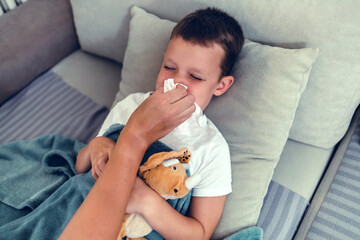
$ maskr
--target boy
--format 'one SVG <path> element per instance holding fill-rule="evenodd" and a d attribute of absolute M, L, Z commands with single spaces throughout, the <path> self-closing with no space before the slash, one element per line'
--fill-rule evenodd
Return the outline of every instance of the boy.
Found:
<path fill-rule="evenodd" d="M 177 212 L 163 199 L 138 178 L 134 182 L 129 201 L 126 208 L 127 212 L 141 214 L 152 227 L 166 239 L 209 239 L 216 227 L 221 216 L 227 194 L 231 193 L 231 175 L 229 149 L 227 143 L 215 126 L 202 112 L 210 102 L 213 95 L 219 96 L 226 92 L 235 80 L 230 74 L 232 67 L 244 43 L 244 39 L 240 25 L 231 17 L 225 13 L 215 8 L 207 8 L 188 15 L 177 24 L 173 30 L 156 83 L 156 91 L 152 94 L 137 93 L 129 96 L 114 107 L 105 121 L 99 133 L 101 136 L 106 129 L 115 123 L 126 124 L 125 132 L 136 122 L 137 128 L 143 129 L 147 122 L 141 119 L 133 120 L 148 101 L 161 95 L 167 96 L 157 104 L 170 103 L 178 110 L 177 105 L 186 105 L 183 110 L 174 114 L 174 110 L 166 110 L 172 114 L 166 114 L 162 124 L 175 125 L 173 118 L 175 114 L 178 119 L 176 125 L 187 119 L 187 127 L 190 131 L 186 135 L 177 128 L 164 136 L 159 140 L 171 148 L 177 150 L 185 146 L 189 148 L 192 153 L 192 159 L 190 165 L 190 173 L 200 173 L 202 179 L 198 186 L 194 189 L 188 216 L 184 216 Z M 76 164 L 76 171 L 85 173 L 92 164 L 92 174 L 96 179 L 109 169 L 108 165 L 112 162 L 120 144 L 103 137 L 96 137 L 85 148 L 80 151 Z M 163 94 L 164 81 L 170 78 L 187 88 L 180 86 L 173 90 Z M 149 120 L 156 121 L 156 116 Z M 137 170 L 130 168 L 133 173 Z"/>

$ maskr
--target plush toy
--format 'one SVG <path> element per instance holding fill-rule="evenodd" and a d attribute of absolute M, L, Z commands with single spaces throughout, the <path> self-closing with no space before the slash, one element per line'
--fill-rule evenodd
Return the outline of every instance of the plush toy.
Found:
<path fill-rule="evenodd" d="M 194 173 L 192 176 L 188 177 L 185 170 L 188 169 L 191 156 L 191 152 L 186 148 L 183 148 L 178 151 L 164 152 L 157 153 L 152 155 L 148 159 L 139 169 L 139 175 L 145 182 L 149 186 L 158 193 L 165 199 L 172 199 L 181 198 L 187 195 L 190 190 L 200 182 L 200 175 Z M 125 236 L 129 239 L 147 239 L 142 237 L 152 232 L 152 228 L 147 223 L 143 217 L 137 214 L 126 214 L 117 239 L 120 240 Z"/>

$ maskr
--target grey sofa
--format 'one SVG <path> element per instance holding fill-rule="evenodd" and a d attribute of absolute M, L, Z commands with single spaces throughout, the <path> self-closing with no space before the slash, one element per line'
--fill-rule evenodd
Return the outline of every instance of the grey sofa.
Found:
<path fill-rule="evenodd" d="M 309 64 L 295 87 L 289 85 L 274 87 L 265 90 L 268 96 L 277 95 L 270 109 L 259 108 L 259 113 L 229 117 L 234 123 L 224 122 L 224 115 L 217 113 L 225 104 L 216 100 L 206 113 L 220 129 L 230 144 L 233 161 L 233 192 L 228 198 L 222 219 L 213 237 L 220 238 L 257 223 L 267 189 L 271 180 L 298 194 L 313 205 L 312 199 L 327 167 L 347 130 L 360 100 L 360 26 L 360 16 L 356 11 L 360 6 L 356 0 L 339 3 L 322 0 L 311 2 L 294 0 L 273 2 L 269 1 L 174 1 L 124 1 L 106 0 L 102 1 L 58 0 L 30 0 L 0 17 L 0 104 L 6 101 L 40 75 L 49 70 L 62 77 L 65 82 L 96 102 L 110 108 L 130 92 L 140 90 L 150 90 L 154 87 L 148 82 L 132 86 L 127 79 L 135 77 L 131 72 L 134 61 L 139 61 L 145 69 L 143 74 L 156 74 L 155 66 L 148 67 L 145 52 L 138 53 L 133 49 L 141 49 L 142 42 L 138 42 L 137 31 L 143 31 L 144 26 L 136 25 L 135 19 L 147 14 L 153 14 L 162 19 L 148 17 L 157 24 L 151 26 L 151 31 L 167 31 L 172 25 L 163 19 L 175 22 L 188 13 L 198 8 L 209 6 L 222 8 L 234 16 L 242 25 L 246 38 L 252 41 L 248 43 L 249 55 L 256 46 L 263 51 L 284 51 L 284 56 L 292 55 L 297 59 L 309 58 Z M 255 130 L 248 133 L 244 126 L 235 127 L 239 122 L 246 123 L 245 117 L 259 118 Z M 154 42 L 164 40 L 152 35 L 150 56 L 163 48 L 155 49 Z M 236 104 L 225 111 L 238 113 L 249 109 Z M 262 69 L 271 68 L 266 64 L 261 64 L 258 58 L 253 65 L 243 65 Z M 291 103 L 283 117 L 279 110 L 288 98 Z M 299 231 L 298 239 L 305 239 L 307 230 Z M 251 76 L 252 72 L 241 72 L 239 76 Z M 266 120 L 268 110 L 276 116 Z M 237 94 L 232 92 L 228 99 L 237 99 Z M 145 10 L 133 10 L 133 4 Z M 303 228 L 312 221 L 308 220 L 302 223 Z M 281 63 L 283 67 L 291 62 Z M 145 89 L 138 87 L 145 84 Z M 259 181 L 260 185 L 252 184 Z M 267 96 L 265 100 L 271 102 Z M 264 69 L 264 74 L 269 75 Z"/>

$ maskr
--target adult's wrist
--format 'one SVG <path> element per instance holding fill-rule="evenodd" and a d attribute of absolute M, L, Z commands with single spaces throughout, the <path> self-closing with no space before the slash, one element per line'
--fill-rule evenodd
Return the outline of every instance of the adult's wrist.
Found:
<path fill-rule="evenodd" d="M 122 138 L 126 139 L 127 143 L 132 143 L 134 147 L 135 146 L 140 149 L 144 149 L 146 151 L 148 148 L 153 142 L 151 139 L 149 139 L 146 133 L 146 130 L 141 127 L 143 126 L 126 125 L 122 131 L 120 135 L 118 140 Z"/>

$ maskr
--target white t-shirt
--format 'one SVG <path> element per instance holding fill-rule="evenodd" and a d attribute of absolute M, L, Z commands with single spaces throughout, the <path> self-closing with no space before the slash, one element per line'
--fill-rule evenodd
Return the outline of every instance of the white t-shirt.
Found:
<path fill-rule="evenodd" d="M 190 174 L 198 173 L 201 177 L 201 181 L 193 190 L 193 196 L 206 197 L 227 195 L 232 191 L 231 184 L 231 168 L 229 148 L 227 143 L 224 138 L 213 123 L 201 112 L 201 117 L 197 116 L 196 121 L 190 121 L 194 116 L 190 116 L 189 124 L 185 124 L 189 129 L 190 134 L 184 134 L 176 128 L 160 141 L 176 151 L 184 147 L 188 147 L 192 155 L 190 162 Z M 130 95 L 126 98 L 115 105 L 105 120 L 99 132 L 98 136 L 102 136 L 110 126 L 116 123 L 125 125 L 131 115 L 135 110 L 151 93 L 136 93 Z"/>

